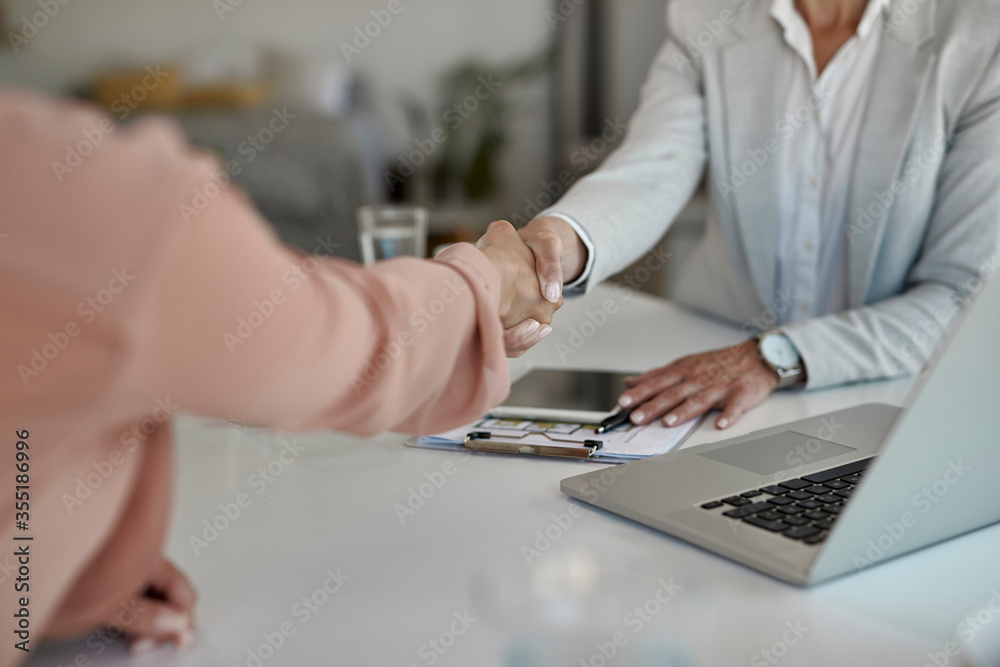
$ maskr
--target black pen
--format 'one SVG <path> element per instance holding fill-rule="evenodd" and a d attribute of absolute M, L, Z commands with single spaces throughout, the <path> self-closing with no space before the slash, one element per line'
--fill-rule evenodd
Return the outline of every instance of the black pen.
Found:
<path fill-rule="evenodd" d="M 628 423 L 633 410 L 633 409 L 621 409 L 616 413 L 603 420 L 595 430 L 595 434 L 602 434 L 606 432 Z"/>

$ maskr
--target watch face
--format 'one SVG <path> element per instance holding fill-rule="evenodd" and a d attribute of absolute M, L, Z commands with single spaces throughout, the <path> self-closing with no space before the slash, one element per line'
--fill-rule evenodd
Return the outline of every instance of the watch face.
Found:
<path fill-rule="evenodd" d="M 770 363 L 777 368 L 784 369 L 792 369 L 799 363 L 800 359 L 795 347 L 787 337 L 783 335 L 778 334 L 766 336 L 760 340 L 760 350 L 763 357 Z"/>

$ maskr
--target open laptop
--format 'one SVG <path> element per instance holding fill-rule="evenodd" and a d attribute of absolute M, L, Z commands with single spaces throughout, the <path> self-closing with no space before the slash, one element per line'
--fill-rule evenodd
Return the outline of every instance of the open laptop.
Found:
<path fill-rule="evenodd" d="M 560 488 L 568 495 L 669 534 L 793 584 L 808 585 L 877 565 L 893 558 L 1000 520 L 1000 279 L 985 286 L 971 306 L 967 307 L 918 381 L 903 408 L 868 404 L 790 423 L 721 442 L 689 448 L 637 462 L 564 479 Z"/>

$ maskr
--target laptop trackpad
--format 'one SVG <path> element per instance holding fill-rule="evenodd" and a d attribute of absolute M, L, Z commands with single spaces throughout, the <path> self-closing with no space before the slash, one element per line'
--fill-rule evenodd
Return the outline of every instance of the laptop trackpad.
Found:
<path fill-rule="evenodd" d="M 789 469 L 820 461 L 857 450 L 853 448 L 790 431 L 785 431 L 775 434 L 734 444 L 698 454 L 699 455 L 743 470 L 762 475 L 769 475 Z"/>

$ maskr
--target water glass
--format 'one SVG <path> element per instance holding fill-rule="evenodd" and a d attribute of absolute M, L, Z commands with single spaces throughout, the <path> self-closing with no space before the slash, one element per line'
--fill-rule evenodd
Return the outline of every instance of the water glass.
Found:
<path fill-rule="evenodd" d="M 426 208 L 410 206 L 372 205 L 359 208 L 357 214 L 359 233 L 359 242 L 364 263 L 368 265 L 380 260 L 403 256 L 426 257 L 427 235 L 429 214 Z"/>

